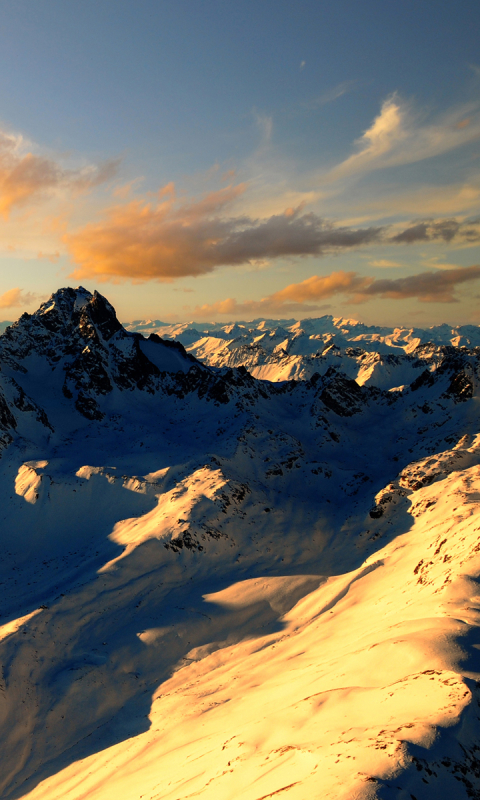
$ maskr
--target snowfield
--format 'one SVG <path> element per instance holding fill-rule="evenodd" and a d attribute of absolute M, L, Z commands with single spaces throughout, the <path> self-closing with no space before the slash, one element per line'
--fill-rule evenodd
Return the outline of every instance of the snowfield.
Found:
<path fill-rule="evenodd" d="M 0 735 L 3 744 L 0 793 L 5 800 L 184 800 L 265 800 L 269 797 L 410 800 L 480 797 L 480 329 L 473 326 L 422 330 L 372 329 L 350 320 L 262 321 L 194 330 L 192 325 L 163 327 L 157 320 L 121 326 L 107 299 L 80 288 L 60 290 L 33 315 L 24 315 L 0 336 L 0 528 L 2 535 L 0 630 Z"/>

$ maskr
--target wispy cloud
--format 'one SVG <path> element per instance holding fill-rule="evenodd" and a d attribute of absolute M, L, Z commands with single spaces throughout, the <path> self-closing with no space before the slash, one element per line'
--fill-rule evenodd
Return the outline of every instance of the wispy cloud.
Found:
<path fill-rule="evenodd" d="M 21 289 L 17 287 L 9 290 L 0 296 L 0 308 L 8 308 L 23 307 L 31 305 L 33 303 L 38 301 L 40 297 L 37 293 L 25 292 Z"/>
<path fill-rule="evenodd" d="M 335 101 L 337 99 L 351 91 L 359 83 L 355 80 L 350 80 L 337 84 L 336 86 L 313 99 L 302 103 L 301 107 L 306 110 L 314 110 Z"/>
<path fill-rule="evenodd" d="M 42 260 L 44 259 L 54 263 L 60 258 L 60 254 L 59 251 L 52 252 L 48 253 L 45 253 L 41 251 L 40 250 L 37 254 L 37 259 Z"/>
<path fill-rule="evenodd" d="M 404 266 L 399 262 L 386 259 L 377 259 L 369 262 L 369 265 L 378 268 L 394 268 Z"/>
<path fill-rule="evenodd" d="M 269 144 L 272 138 L 273 126 L 273 118 L 267 114 L 254 110 L 253 113 L 255 121 L 259 129 L 261 136 L 261 140 L 259 146 L 260 151 Z"/>
<path fill-rule="evenodd" d="M 356 152 L 335 167 L 325 176 L 326 180 L 333 181 L 357 174 L 382 168 L 412 163 L 438 155 L 480 138 L 480 118 L 477 105 L 463 106 L 450 111 L 431 123 L 420 121 L 409 105 L 401 101 L 395 93 L 383 103 L 380 113 L 356 143 Z"/>
<path fill-rule="evenodd" d="M 337 194 L 338 202 L 335 207 L 335 198 L 330 198 L 330 207 L 334 207 L 337 213 L 346 208 L 350 216 L 357 212 L 357 218 L 363 217 L 367 221 L 409 215 L 412 219 L 416 214 L 420 219 L 469 213 L 478 209 L 480 202 L 480 175 L 477 170 L 470 172 L 468 180 L 454 184 L 411 186 L 407 189 L 393 186 L 389 184 L 387 188 L 377 185 L 362 187 L 361 195 L 352 196 L 351 191 L 346 199 L 342 194 Z"/>
<path fill-rule="evenodd" d="M 111 160 L 98 165 L 89 165 L 80 169 L 67 169 L 50 157 L 34 154 L 22 136 L 0 131 L 0 214 L 7 220 L 13 208 L 24 206 L 30 202 L 48 196 L 57 189 L 66 188 L 74 192 L 82 192 L 100 185 L 113 178 L 117 172 L 119 160 Z"/>

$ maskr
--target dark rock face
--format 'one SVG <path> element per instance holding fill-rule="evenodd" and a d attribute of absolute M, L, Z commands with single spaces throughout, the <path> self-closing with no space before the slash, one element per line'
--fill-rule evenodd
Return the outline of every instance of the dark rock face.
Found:
<path fill-rule="evenodd" d="M 136 388 L 154 393 L 155 381 L 152 379 L 158 379 L 160 375 L 160 371 L 144 354 L 139 345 L 139 337 L 134 337 L 129 343 L 130 347 L 128 351 L 113 348 L 114 356 L 112 370 L 112 374 L 116 385 L 123 390 Z"/>
<path fill-rule="evenodd" d="M 114 334 L 123 329 L 116 316 L 113 306 L 101 295 L 95 291 L 90 306 L 90 319 L 97 330 L 99 330 L 103 338 L 108 341 Z"/>
<path fill-rule="evenodd" d="M 4 395 L 0 392 L 0 427 L 3 431 L 7 431 L 9 429 L 14 429 L 18 426 L 15 418 L 11 411 L 7 402 Z"/>
<path fill-rule="evenodd" d="M 164 339 L 160 337 L 157 334 L 153 333 L 148 336 L 148 341 L 152 341 L 155 343 L 159 343 L 167 347 L 175 350 L 179 352 L 186 359 L 194 363 L 198 363 L 194 356 L 193 356 L 186 351 L 184 346 L 178 341 L 170 339 Z"/>
<path fill-rule="evenodd" d="M 332 368 L 327 371 L 325 377 L 327 384 L 320 393 L 320 398 L 324 404 L 326 406 L 339 416 L 348 417 L 360 412 L 365 404 L 367 395 L 371 392 L 366 392 L 356 382 L 337 372 Z"/>
<path fill-rule="evenodd" d="M 412 391 L 416 391 L 422 387 L 431 386 L 434 384 L 435 380 L 434 376 L 430 371 L 426 369 L 413 381 L 410 387 Z"/>
<path fill-rule="evenodd" d="M 453 396 L 458 403 L 472 398 L 474 393 L 474 386 L 472 378 L 467 375 L 464 370 L 455 374 L 452 378 L 446 394 Z"/>

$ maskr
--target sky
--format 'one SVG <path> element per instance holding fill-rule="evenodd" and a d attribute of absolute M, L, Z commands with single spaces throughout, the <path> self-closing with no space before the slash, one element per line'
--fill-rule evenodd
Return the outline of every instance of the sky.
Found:
<path fill-rule="evenodd" d="M 81 285 L 109 297 L 122 321 L 151 318 L 166 321 L 317 317 L 326 314 L 359 319 L 370 324 L 410 326 L 480 324 L 480 10 L 479 0 L 362 0 L 299 0 L 295 3 L 278 0 L 83 0 L 17 0 L 2 4 L 0 42 L 0 320 L 14 320 L 24 311 L 31 313 L 59 287 Z"/>

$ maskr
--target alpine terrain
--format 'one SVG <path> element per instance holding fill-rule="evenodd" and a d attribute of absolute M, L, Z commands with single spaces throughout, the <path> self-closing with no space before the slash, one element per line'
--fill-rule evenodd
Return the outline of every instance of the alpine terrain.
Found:
<path fill-rule="evenodd" d="M 134 321 L 122 327 L 111 304 L 97 292 L 68 288 L 58 291 L 32 315 L 25 314 L 0 335 L 0 462 L 1 502 L 0 737 L 2 744 L 0 795 L 5 800 L 166 800 L 367 799 L 404 800 L 480 798 L 480 329 L 474 326 L 423 330 L 374 328 L 346 319 L 288 320 L 203 326 Z"/>

